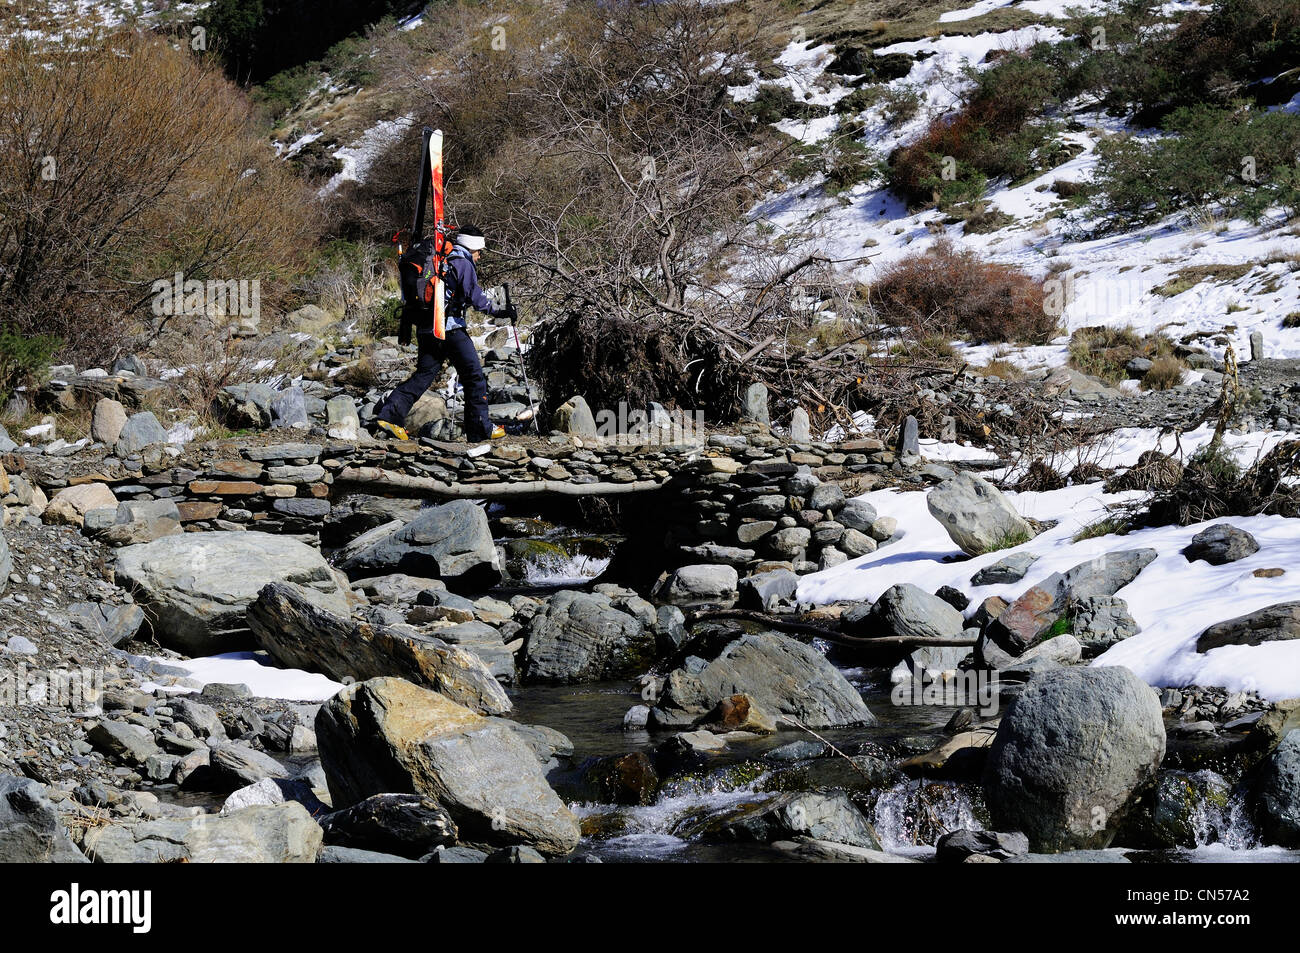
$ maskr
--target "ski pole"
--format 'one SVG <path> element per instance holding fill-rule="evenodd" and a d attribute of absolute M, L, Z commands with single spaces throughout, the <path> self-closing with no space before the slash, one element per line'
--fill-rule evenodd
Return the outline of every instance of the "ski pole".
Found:
<path fill-rule="evenodd" d="M 536 432 L 540 436 L 540 425 L 537 420 L 537 416 L 531 393 L 531 386 L 527 375 L 526 362 L 524 358 L 517 330 L 517 316 L 510 299 L 509 283 L 504 283 L 503 286 L 506 309 L 509 316 L 513 333 L 523 372 L 526 392 L 529 402 L 529 408 Z"/>

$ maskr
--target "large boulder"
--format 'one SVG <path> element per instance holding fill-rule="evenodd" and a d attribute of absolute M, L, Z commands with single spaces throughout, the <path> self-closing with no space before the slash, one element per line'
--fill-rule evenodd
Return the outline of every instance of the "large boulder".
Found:
<path fill-rule="evenodd" d="M 43 514 L 44 520 L 47 524 L 81 526 L 85 523 L 86 514 L 92 510 L 104 508 L 117 508 L 118 502 L 111 488 L 102 483 L 86 483 L 61 489 L 50 501 Z"/>
<path fill-rule="evenodd" d="M 42 786 L 34 780 L 0 773 L 0 863 L 87 862 L 85 858 L 72 843 L 53 804 L 49 801 Z"/>
<path fill-rule="evenodd" d="M 777 716 L 778 727 L 793 727 L 783 718 L 792 718 L 809 729 L 845 725 L 870 725 L 876 721 L 858 692 L 832 664 L 813 648 L 777 634 L 747 634 L 729 644 L 716 658 L 694 674 L 683 668 L 671 672 L 666 681 L 664 698 L 655 713 L 659 723 L 680 724 L 704 718 L 723 701 L 743 692 L 764 710 Z"/>
<path fill-rule="evenodd" d="M 481 507 L 469 500 L 458 500 L 423 510 L 410 522 L 378 536 L 364 548 L 347 556 L 340 567 L 353 578 L 401 572 L 428 578 L 442 579 L 454 587 L 465 589 L 487 589 L 501 579 L 501 567 L 486 515 Z"/>
<path fill-rule="evenodd" d="M 82 845 L 92 859 L 104 863 L 315 863 L 323 843 L 322 829 L 303 805 L 293 800 L 279 804 L 249 807 L 226 814 L 209 814 L 191 818 L 167 819 L 92 827 L 85 834 Z"/>
<path fill-rule="evenodd" d="M 457 825 L 462 842 L 502 846 L 526 844 L 550 854 L 565 854 L 576 848 L 580 835 L 578 821 L 547 783 L 537 755 L 511 722 L 483 717 L 436 693 L 396 678 L 377 678 L 345 688 L 322 706 L 316 721 L 318 744 L 334 807 L 341 810 L 380 793 L 413 793 L 427 795 L 440 803 Z"/>
<path fill-rule="evenodd" d="M 320 672 L 336 680 L 362 681 L 379 676 L 397 676 L 442 693 L 452 700 L 482 714 L 503 714 L 513 707 L 507 694 L 478 656 L 435 637 L 419 633 L 405 626 L 380 626 L 355 621 L 321 607 L 299 587 L 274 582 L 266 586 L 247 610 L 248 625 L 257 641 L 277 662 L 288 667 Z"/>
<path fill-rule="evenodd" d="M 1108 847 L 1136 794 L 1152 781 L 1165 752 L 1166 738 L 1160 705 L 1154 691 L 1131 671 L 1121 667 L 1052 670 L 1032 678 L 1001 722 L 985 767 L 984 788 L 995 829 L 1024 831 L 1036 853 Z"/>
<path fill-rule="evenodd" d="M 106 397 L 97 402 L 92 414 L 91 437 L 96 442 L 112 446 L 116 444 L 128 420 L 124 406 L 119 401 Z"/>
<path fill-rule="evenodd" d="M 863 634 L 936 639 L 958 639 L 962 637 L 965 623 L 962 614 L 942 599 L 908 582 L 888 588 L 853 629 L 863 629 Z"/>
<path fill-rule="evenodd" d="M 168 438 L 167 432 L 152 412 L 146 411 L 132 415 L 123 425 L 115 445 L 115 453 L 121 457 L 129 457 L 138 453 L 150 446 L 166 443 Z"/>
<path fill-rule="evenodd" d="M 1300 848 L 1300 730 L 1292 730 L 1285 735 L 1278 747 L 1262 765 L 1255 795 L 1257 822 L 1266 843 L 1292 848 Z"/>
<path fill-rule="evenodd" d="M 524 677 L 531 681 L 570 683 L 632 676 L 646 670 L 656 654 L 655 632 L 635 616 L 614 606 L 607 595 L 562 590 L 551 598 L 543 610 L 534 614 L 527 624 L 528 639 L 524 664 Z"/>
<path fill-rule="evenodd" d="M 1222 646 L 1233 645 L 1255 646 L 1268 642 L 1300 639 L 1300 602 L 1288 602 L 1269 606 L 1251 613 L 1211 625 L 1197 637 L 1197 651 L 1203 653 Z"/>
<path fill-rule="evenodd" d="M 320 552 L 296 540 L 269 534 L 249 532 L 186 533 L 124 548 L 118 552 L 115 568 L 118 584 L 133 590 L 148 614 L 152 632 L 161 643 L 195 657 L 250 647 L 254 643 L 246 619 L 247 607 L 270 581 L 289 583 L 302 587 L 303 593 L 323 608 L 340 615 L 348 614 L 347 595 Z"/>
<path fill-rule="evenodd" d="M 969 555 L 979 555 L 1031 539 L 1034 534 L 1032 527 L 1015 509 L 1007 498 L 994 486 L 981 478 L 962 472 L 932 488 L 926 499 L 928 510 L 943 526 L 955 544 Z"/>
<path fill-rule="evenodd" d="M 722 604 L 734 602 L 738 594 L 738 572 L 733 566 L 713 564 L 694 564 L 680 567 L 674 571 L 658 586 L 656 591 L 659 598 L 675 605 L 693 606 Z"/>

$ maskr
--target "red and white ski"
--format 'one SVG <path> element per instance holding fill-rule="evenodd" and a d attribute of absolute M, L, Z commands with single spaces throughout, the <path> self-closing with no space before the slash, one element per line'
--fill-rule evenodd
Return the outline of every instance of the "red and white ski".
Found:
<path fill-rule="evenodd" d="M 433 131 L 429 141 L 429 157 L 434 219 L 436 278 L 433 290 L 433 333 L 436 339 L 445 339 L 445 297 L 442 279 L 442 268 L 445 257 L 444 247 L 447 240 L 445 214 L 443 167 L 443 134 L 440 129 Z"/>

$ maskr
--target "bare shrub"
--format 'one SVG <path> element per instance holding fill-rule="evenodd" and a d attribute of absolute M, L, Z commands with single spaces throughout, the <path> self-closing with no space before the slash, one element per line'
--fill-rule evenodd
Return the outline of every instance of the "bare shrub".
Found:
<path fill-rule="evenodd" d="M 871 287 L 871 302 L 876 315 L 888 325 L 911 329 L 921 335 L 967 336 L 979 341 L 996 342 L 1045 343 L 1058 333 L 1057 319 L 1045 312 L 1042 284 L 1011 266 L 983 261 L 973 250 L 957 248 L 948 238 L 941 238 L 926 251 L 913 254 L 888 267 Z"/>
<path fill-rule="evenodd" d="M 63 355 L 78 362 L 100 362 L 151 333 L 153 281 L 182 272 L 188 280 L 260 279 L 262 306 L 273 309 L 313 232 L 312 203 L 258 134 L 243 95 L 221 76 L 219 66 L 148 34 L 120 31 L 59 48 L 17 36 L 0 47 L 0 294 L 6 301 L 5 323 L 26 336 L 52 334 L 64 342 Z"/>

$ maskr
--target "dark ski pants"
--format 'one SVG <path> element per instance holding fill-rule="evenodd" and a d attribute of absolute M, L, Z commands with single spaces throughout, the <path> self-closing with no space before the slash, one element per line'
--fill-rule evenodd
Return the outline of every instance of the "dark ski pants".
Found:
<path fill-rule="evenodd" d="M 469 441 L 487 440 L 492 430 L 488 409 L 486 377 L 471 338 L 464 328 L 447 329 L 445 340 L 439 340 L 431 333 L 418 333 L 418 358 L 415 372 L 388 396 L 377 411 L 377 417 L 402 427 L 411 408 L 436 380 L 444 363 L 449 360 L 455 368 L 464 389 L 465 405 L 464 428 Z"/>

